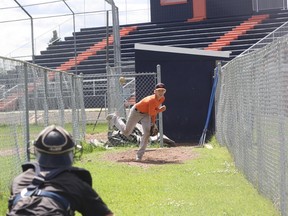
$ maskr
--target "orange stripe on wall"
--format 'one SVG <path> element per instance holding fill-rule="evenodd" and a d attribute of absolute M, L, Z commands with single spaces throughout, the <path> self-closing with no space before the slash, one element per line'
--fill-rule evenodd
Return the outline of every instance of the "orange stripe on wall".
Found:
<path fill-rule="evenodd" d="M 188 19 L 188 22 L 192 22 L 199 21 L 206 19 L 207 15 L 206 14 L 206 0 L 193 0 L 193 17 L 192 19 Z"/>
<path fill-rule="evenodd" d="M 186 4 L 187 2 L 187 0 L 160 0 L 160 5 L 162 6 L 173 5 L 182 4 Z"/>

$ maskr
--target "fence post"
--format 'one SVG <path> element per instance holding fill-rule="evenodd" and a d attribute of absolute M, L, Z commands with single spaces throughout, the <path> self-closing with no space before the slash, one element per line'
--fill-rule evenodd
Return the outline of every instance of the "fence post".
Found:
<path fill-rule="evenodd" d="M 48 100 L 47 96 L 49 91 L 48 90 L 48 77 L 47 77 L 49 72 L 46 68 L 45 70 L 44 75 L 44 105 L 43 103 L 44 109 L 44 123 L 45 127 L 48 126 L 49 122 L 48 104 Z"/>
<path fill-rule="evenodd" d="M 82 122 L 81 120 L 82 126 L 82 135 L 85 135 L 86 129 L 87 120 L 86 117 L 85 106 L 83 90 L 83 84 L 84 78 L 83 73 L 81 73 L 79 74 L 81 75 L 76 77 L 78 85 L 77 84 L 78 88 L 77 86 L 77 91 L 79 95 L 78 97 L 81 97 L 78 99 L 82 99 L 80 100 L 81 108 L 80 106 L 81 114 L 81 118 Z M 84 112 L 82 111 L 84 108 Z"/>
<path fill-rule="evenodd" d="M 75 99 L 76 95 L 75 90 L 76 92 L 76 87 L 75 80 L 74 76 L 70 76 L 71 81 L 72 85 L 71 91 L 72 91 L 71 99 L 72 111 L 72 120 L 73 132 L 72 136 L 73 134 L 74 139 L 77 139 L 78 135 L 77 137 L 77 132 L 76 132 L 77 130 L 75 124 L 77 121 L 78 123 L 77 119 L 76 106 L 76 101 Z"/>
<path fill-rule="evenodd" d="M 59 84 L 56 83 L 57 87 L 58 86 L 57 88 L 59 88 L 59 91 L 57 91 L 59 95 L 58 98 L 58 102 L 60 106 L 59 109 L 60 107 L 61 118 L 60 116 L 61 120 L 61 123 L 60 123 L 62 127 L 64 127 L 65 117 L 64 109 L 65 109 L 64 105 L 63 90 L 63 76 L 62 72 L 59 72 Z"/>
<path fill-rule="evenodd" d="M 28 67 L 27 63 L 24 63 L 24 82 L 25 106 L 24 105 L 25 113 L 25 135 L 24 140 L 26 144 L 26 153 L 27 161 L 30 161 L 30 155 L 29 151 L 30 147 L 30 143 L 29 120 L 29 113 L 28 96 Z"/>
<path fill-rule="evenodd" d="M 33 84 L 34 92 L 33 90 L 34 96 L 34 100 L 33 98 L 34 104 L 34 111 L 35 119 L 34 117 L 35 121 L 35 124 L 38 125 L 38 104 L 37 102 L 39 98 L 38 97 L 37 84 L 36 86 L 37 76 L 37 72 L 36 74 L 35 69 L 33 69 Z"/>
<path fill-rule="evenodd" d="M 159 114 L 159 123 L 160 139 L 160 146 L 163 147 L 163 114 L 161 111 Z M 157 82 L 160 83 L 161 81 L 161 67 L 158 63 L 157 68 Z"/>

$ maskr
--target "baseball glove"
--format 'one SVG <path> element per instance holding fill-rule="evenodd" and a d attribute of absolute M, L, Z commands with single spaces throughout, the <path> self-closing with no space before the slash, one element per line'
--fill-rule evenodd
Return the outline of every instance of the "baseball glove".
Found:
<path fill-rule="evenodd" d="M 157 125 L 155 124 L 153 124 L 150 129 L 150 136 L 156 136 L 157 135 L 159 131 Z"/>

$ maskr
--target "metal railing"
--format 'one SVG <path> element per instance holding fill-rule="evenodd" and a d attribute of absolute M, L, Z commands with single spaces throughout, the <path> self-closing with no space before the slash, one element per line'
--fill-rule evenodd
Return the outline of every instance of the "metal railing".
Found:
<path fill-rule="evenodd" d="M 279 27 L 273 31 L 263 38 L 253 45 L 243 52 L 238 56 L 236 57 L 242 56 L 249 53 L 264 47 L 265 46 L 271 43 L 275 40 L 279 39 L 279 38 L 284 36 L 287 35 L 288 31 L 288 22 L 286 22 Z"/>
<path fill-rule="evenodd" d="M 274 1 L 268 0 L 253 0 L 252 3 L 253 10 L 259 12 L 259 11 L 275 9 L 287 9 L 287 0 L 272 0 Z"/>

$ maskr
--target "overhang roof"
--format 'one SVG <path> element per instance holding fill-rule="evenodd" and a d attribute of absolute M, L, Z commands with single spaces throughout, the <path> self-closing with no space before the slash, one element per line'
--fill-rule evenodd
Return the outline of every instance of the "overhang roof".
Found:
<path fill-rule="evenodd" d="M 159 52 L 163 52 L 174 53 L 183 54 L 203 56 L 214 57 L 229 58 L 231 52 L 229 51 L 220 51 L 204 50 L 192 48 L 184 48 L 167 46 L 151 45 L 136 43 L 134 47 L 136 51 L 137 50 L 142 50 Z"/>

